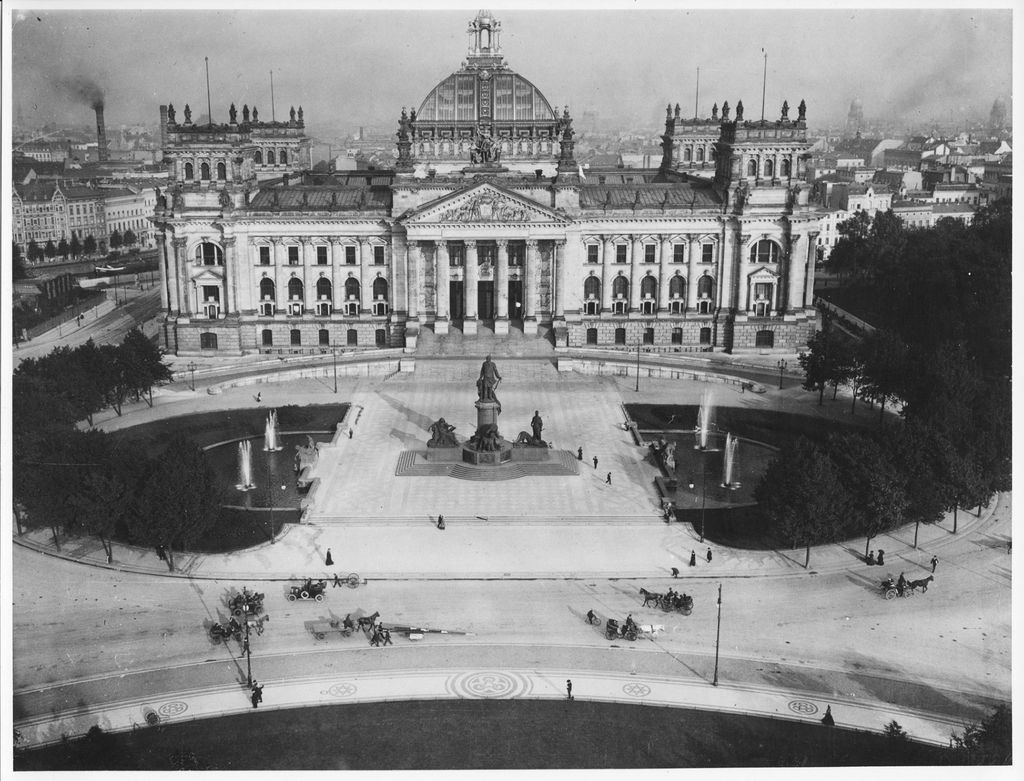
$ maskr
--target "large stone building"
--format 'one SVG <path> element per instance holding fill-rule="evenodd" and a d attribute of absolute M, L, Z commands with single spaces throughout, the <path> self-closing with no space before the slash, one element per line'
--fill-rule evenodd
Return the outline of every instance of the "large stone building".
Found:
<path fill-rule="evenodd" d="M 483 11 L 471 23 L 469 60 L 430 92 L 417 111 L 400 113 L 395 170 L 320 174 L 290 172 L 270 180 L 260 177 L 257 138 L 247 123 L 183 128 L 167 117 L 163 131 L 174 184 L 158 201 L 154 216 L 161 252 L 167 347 L 181 355 L 320 350 L 330 346 L 415 348 L 424 329 L 441 336 L 456 328 L 469 338 L 480 332 L 552 333 L 556 346 L 645 346 L 657 350 L 793 350 L 805 344 L 816 326 L 812 298 L 816 238 L 820 216 L 801 180 L 808 147 L 804 103 L 794 120 L 785 104 L 778 120 L 745 122 L 740 101 L 733 116 L 724 102 L 712 150 L 703 145 L 703 160 L 714 159 L 714 176 L 694 177 L 672 164 L 682 138 L 666 133 L 662 167 L 603 183 L 593 170 L 584 175 L 574 156 L 573 122 L 567 108 L 558 113 L 534 85 L 511 70 L 500 55 L 498 22 Z"/>

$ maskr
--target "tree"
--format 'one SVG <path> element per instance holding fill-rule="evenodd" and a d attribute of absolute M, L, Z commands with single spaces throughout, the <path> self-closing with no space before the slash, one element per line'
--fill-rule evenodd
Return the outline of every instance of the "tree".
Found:
<path fill-rule="evenodd" d="M 59 242 L 57 248 L 58 253 L 66 260 L 68 257 L 70 252 L 70 248 L 68 243 L 66 239 L 62 237 Z"/>
<path fill-rule="evenodd" d="M 82 249 L 79 240 L 75 234 L 72 234 L 70 245 L 70 250 L 72 257 L 77 259 L 81 253 Z"/>
<path fill-rule="evenodd" d="M 123 239 L 121 233 L 115 229 L 109 236 L 109 245 L 111 249 L 117 249 L 122 246 Z"/>
<path fill-rule="evenodd" d="M 936 432 L 924 422 L 919 420 L 908 420 L 901 426 L 892 428 L 884 440 L 888 461 L 899 466 L 897 472 L 906 500 L 905 517 L 915 523 L 914 544 L 916 549 L 920 524 L 940 522 L 944 514 L 943 487 L 941 483 L 942 464 L 939 448 L 943 446 L 936 437 Z"/>
<path fill-rule="evenodd" d="M 819 406 L 823 404 L 823 396 L 826 384 L 832 383 L 837 392 L 838 385 L 845 381 L 845 367 L 849 364 L 852 347 L 852 342 L 846 334 L 834 325 L 830 319 L 825 319 L 822 330 L 817 332 L 808 342 L 809 350 L 799 356 L 800 364 L 805 373 L 805 379 L 802 387 L 806 390 L 819 392 Z"/>
<path fill-rule="evenodd" d="M 52 260 L 57 254 L 57 250 L 52 240 L 47 240 L 44 250 L 45 257 Z"/>
<path fill-rule="evenodd" d="M 95 253 L 97 248 L 97 244 L 95 239 L 92 234 L 88 234 L 84 240 L 83 245 L 83 250 L 85 254 L 90 255 Z"/>
<path fill-rule="evenodd" d="M 841 525 L 841 508 L 847 506 L 848 502 L 831 460 L 821 448 L 804 437 L 798 437 L 780 450 L 778 455 L 769 465 L 755 491 L 755 497 L 772 529 L 795 547 L 799 544 L 806 547 L 805 568 L 809 565 L 810 545 L 836 539 Z"/>
<path fill-rule="evenodd" d="M 216 522 L 220 514 L 221 492 L 203 451 L 185 437 L 177 435 L 170 440 L 165 451 L 151 463 L 141 489 L 138 511 L 130 521 L 129 532 L 134 540 L 150 545 L 162 544 L 167 548 L 169 570 L 174 571 L 173 550 L 183 550 L 192 544 Z"/>
<path fill-rule="evenodd" d="M 163 356 L 159 348 L 137 328 L 130 330 L 120 345 L 121 361 L 126 371 L 126 377 L 128 385 L 137 400 L 148 393 L 148 403 L 152 407 L 152 387 L 161 382 L 170 381 L 174 373 L 163 361 Z"/>
<path fill-rule="evenodd" d="M 880 425 L 884 425 L 884 411 L 886 403 L 901 398 L 905 382 L 905 375 L 908 358 L 908 347 L 896 333 L 882 329 L 868 334 L 862 339 L 858 350 L 863 370 L 864 381 L 862 387 L 862 392 L 880 403 L 879 420 Z"/>
<path fill-rule="evenodd" d="M 27 257 L 30 263 L 35 263 L 42 259 L 43 256 L 43 252 L 34 239 L 29 241 L 27 248 Z"/>
<path fill-rule="evenodd" d="M 870 228 L 870 219 L 865 211 L 858 211 L 848 219 L 838 224 L 837 229 L 840 237 L 829 256 L 828 263 L 829 267 L 841 276 L 844 272 L 855 278 L 863 276 L 866 271 L 867 263 L 866 259 L 868 236 Z"/>
<path fill-rule="evenodd" d="M 1012 764 L 1012 711 L 1010 705 L 999 705 L 990 716 L 982 720 L 980 724 L 967 726 L 963 733 L 952 736 L 952 748 L 957 764 L 986 765 L 993 764 L 1008 765 Z"/>
<path fill-rule="evenodd" d="M 133 245 L 137 242 L 137 238 L 133 231 L 129 229 L 126 229 L 122 237 L 122 244 L 129 247 Z"/>
<path fill-rule="evenodd" d="M 28 275 L 25 267 L 24 260 L 20 245 L 16 242 L 12 242 L 12 280 L 26 279 Z"/>

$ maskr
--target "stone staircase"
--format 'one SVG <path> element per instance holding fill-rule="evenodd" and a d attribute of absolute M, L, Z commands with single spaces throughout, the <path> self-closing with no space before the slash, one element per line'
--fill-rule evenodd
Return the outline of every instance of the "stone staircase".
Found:
<path fill-rule="evenodd" d="M 436 357 L 424 358 L 417 356 L 414 374 L 408 375 L 417 382 L 432 381 L 458 382 L 473 388 L 478 377 L 483 357 L 467 357 L 460 359 L 448 359 Z M 557 381 L 560 377 L 552 356 L 549 360 L 530 358 L 511 358 L 494 356 L 499 370 L 504 380 L 521 388 L 524 383 Z"/>
<path fill-rule="evenodd" d="M 501 466 L 477 466 L 461 462 L 447 462 L 427 461 L 422 451 L 403 451 L 398 460 L 395 472 L 396 476 L 433 477 L 449 477 L 457 479 L 477 481 L 492 481 L 509 480 L 524 477 L 565 476 L 578 474 L 578 462 L 574 454 L 567 451 L 548 451 L 555 459 L 544 462 L 521 462 L 507 463 Z"/>
<path fill-rule="evenodd" d="M 416 358 L 443 357 L 478 357 L 482 359 L 489 354 L 496 359 L 500 357 L 554 357 L 553 339 L 551 329 L 541 326 L 536 336 L 526 336 L 520 328 L 511 326 L 508 335 L 497 336 L 492 329 L 480 324 L 476 335 L 466 336 L 454 326 L 450 327 L 449 334 L 442 336 L 436 335 L 430 326 L 423 328 L 419 333 L 416 350 Z"/>

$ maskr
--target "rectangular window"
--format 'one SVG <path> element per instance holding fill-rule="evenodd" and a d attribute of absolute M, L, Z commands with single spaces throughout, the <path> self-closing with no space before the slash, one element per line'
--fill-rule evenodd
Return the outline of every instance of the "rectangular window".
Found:
<path fill-rule="evenodd" d="M 627 262 L 627 246 L 623 244 L 618 244 L 620 245 L 616 245 L 616 263 L 620 263 L 623 264 Z"/>
<path fill-rule="evenodd" d="M 452 267 L 460 267 L 464 266 L 465 258 L 465 246 L 460 244 L 456 244 L 454 245 L 449 245 L 449 265 Z"/>
<path fill-rule="evenodd" d="M 755 299 L 769 299 L 771 288 L 771 283 L 755 283 Z"/>
<path fill-rule="evenodd" d="M 644 263 L 656 263 L 655 251 L 656 249 L 655 245 L 649 244 L 644 245 Z"/>
<path fill-rule="evenodd" d="M 288 265 L 299 265 L 299 247 L 294 245 L 288 247 Z"/>
<path fill-rule="evenodd" d="M 384 265 L 385 261 L 385 247 L 378 245 L 374 247 L 374 265 Z"/>
<path fill-rule="evenodd" d="M 357 260 L 356 247 L 352 245 L 347 245 L 345 248 L 345 261 L 347 265 L 357 265 Z"/>
<path fill-rule="evenodd" d="M 270 265 L 271 260 L 271 248 L 268 246 L 259 246 L 259 259 L 260 265 Z"/>
<path fill-rule="evenodd" d="M 681 244 L 677 244 L 673 246 L 673 263 L 684 263 L 684 253 L 685 247 Z"/>
<path fill-rule="evenodd" d="M 714 244 L 702 244 L 702 257 L 701 262 L 706 263 L 714 263 Z"/>
<path fill-rule="evenodd" d="M 328 265 L 328 246 L 316 246 L 317 256 L 317 265 Z"/>
<path fill-rule="evenodd" d="M 520 244 L 511 243 L 508 248 L 509 266 L 512 267 L 520 267 L 523 265 L 525 250 L 524 246 Z"/>
<path fill-rule="evenodd" d="M 587 262 L 591 264 L 599 264 L 599 249 L 600 249 L 598 245 L 587 245 Z"/>

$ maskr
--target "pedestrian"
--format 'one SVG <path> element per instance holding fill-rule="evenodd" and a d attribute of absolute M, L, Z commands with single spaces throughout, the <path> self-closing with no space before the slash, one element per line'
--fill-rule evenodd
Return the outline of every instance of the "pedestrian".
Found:
<path fill-rule="evenodd" d="M 370 644 L 373 646 L 380 647 L 381 635 L 380 631 L 375 625 L 372 632 Z"/>
<path fill-rule="evenodd" d="M 156 553 L 159 559 L 160 560 L 166 562 L 167 560 L 166 552 L 165 548 L 162 544 L 156 545 Z"/>
<path fill-rule="evenodd" d="M 612 473 L 608 471 L 606 478 L 606 484 L 611 485 L 612 483 Z"/>
<path fill-rule="evenodd" d="M 836 726 L 831 712 L 831 707 L 827 705 L 826 711 L 821 721 L 823 725 L 830 726 Z"/>
<path fill-rule="evenodd" d="M 933 555 L 930 561 L 932 570 L 931 568 L 932 573 L 934 573 L 936 569 L 938 561 L 937 556 Z"/>
<path fill-rule="evenodd" d="M 712 551 L 709 546 L 707 551 L 706 558 L 708 563 L 711 563 L 713 558 Z"/>
<path fill-rule="evenodd" d="M 258 404 L 261 403 L 261 392 L 258 392 L 256 396 L 256 401 Z"/>
<path fill-rule="evenodd" d="M 875 551 L 871 550 L 866 560 L 867 565 L 876 565 Z"/>
<path fill-rule="evenodd" d="M 672 576 L 674 578 L 678 578 L 679 572 L 678 568 L 674 567 L 671 568 Z"/>
<path fill-rule="evenodd" d="M 572 683 L 571 679 L 567 679 L 566 682 L 567 694 L 567 698 L 569 701 L 573 701 L 572 688 Z"/>
<path fill-rule="evenodd" d="M 340 587 L 343 585 L 342 584 L 337 573 L 334 574 L 334 575 L 332 587 Z"/>
<path fill-rule="evenodd" d="M 353 430 L 354 429 L 350 428 L 348 430 L 348 438 L 351 439 L 353 438 Z"/>
<path fill-rule="evenodd" d="M 325 561 L 326 566 L 333 566 L 334 563 L 333 560 L 330 548 L 328 548 L 326 552 Z"/>
<path fill-rule="evenodd" d="M 592 624 L 597 623 L 597 617 L 592 609 L 589 609 L 586 617 L 588 624 Z"/>
<path fill-rule="evenodd" d="M 691 555 L 689 564 L 691 567 L 696 566 L 696 558 L 695 551 L 691 550 Z"/>
<path fill-rule="evenodd" d="M 444 530 L 446 527 L 445 523 L 444 516 L 439 514 L 437 524 L 437 528 L 440 530 Z"/>
<path fill-rule="evenodd" d="M 382 630 L 383 638 L 383 645 L 393 645 L 391 637 L 390 629 L 386 628 Z"/>
<path fill-rule="evenodd" d="M 597 470 L 599 461 L 598 462 L 598 458 L 596 455 L 593 457 L 593 461 L 594 469 Z"/>
<path fill-rule="evenodd" d="M 581 446 L 578 449 L 577 453 L 577 457 L 579 461 L 583 461 L 583 450 Z"/>
<path fill-rule="evenodd" d="M 878 549 L 877 564 L 880 566 L 884 566 L 884 550 Z"/>

